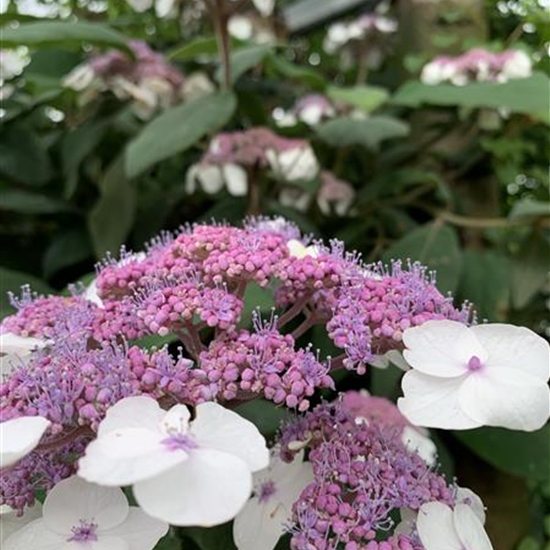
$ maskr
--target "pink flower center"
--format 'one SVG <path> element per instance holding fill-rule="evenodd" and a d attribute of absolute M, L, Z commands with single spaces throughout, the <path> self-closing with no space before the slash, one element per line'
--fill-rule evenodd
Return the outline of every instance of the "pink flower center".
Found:
<path fill-rule="evenodd" d="M 160 442 L 170 451 L 174 451 L 181 450 L 187 452 L 191 451 L 197 447 L 196 443 L 191 437 L 184 434 L 180 434 L 176 433 L 165 439 Z"/>
<path fill-rule="evenodd" d="M 67 542 L 96 542 L 98 538 L 95 532 L 97 531 L 98 525 L 92 522 L 87 522 L 84 520 L 80 520 L 80 524 L 72 528 L 71 530 L 73 534 L 70 538 L 67 539 Z"/>
<path fill-rule="evenodd" d="M 474 372 L 479 371 L 482 367 L 483 365 L 481 361 L 477 356 L 473 355 L 469 360 L 467 366 L 469 371 Z"/>

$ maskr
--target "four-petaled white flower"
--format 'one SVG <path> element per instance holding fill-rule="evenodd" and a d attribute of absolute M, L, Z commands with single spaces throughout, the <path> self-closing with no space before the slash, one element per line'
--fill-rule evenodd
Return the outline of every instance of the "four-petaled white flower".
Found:
<path fill-rule="evenodd" d="M 125 398 L 108 410 L 106 417 L 99 425 L 97 439 L 88 446 L 85 456 L 80 460 L 78 474 L 86 480 L 107 486 L 119 486 L 132 485 L 136 500 L 147 514 L 175 525 L 188 526 L 211 526 L 226 522 L 234 517 L 246 503 L 252 490 L 252 473 L 265 468 L 269 461 L 269 454 L 263 437 L 252 423 L 218 404 L 212 402 L 200 404 L 196 407 L 196 416 L 192 421 L 188 408 L 182 405 L 175 405 L 168 412 L 160 408 L 154 399 L 143 396 Z"/>
<path fill-rule="evenodd" d="M 233 534 L 236 546 L 240 550 L 273 550 L 279 539 L 285 532 L 285 525 L 290 521 L 293 505 L 305 487 L 313 481 L 313 472 L 310 464 L 303 461 L 303 453 L 298 454 L 291 463 L 285 463 L 276 454 L 275 450 L 268 468 L 254 475 L 254 495 L 248 502 L 235 519 L 233 529 Z"/>
<path fill-rule="evenodd" d="M 456 504 L 453 509 L 440 502 L 431 502 L 421 506 L 418 514 L 416 526 L 419 538 L 426 550 L 462 550 L 466 549 L 485 550 L 493 550 L 492 545 L 479 518 L 471 506 L 464 504 Z"/>
<path fill-rule="evenodd" d="M 26 363 L 31 357 L 32 352 L 47 345 L 45 341 L 31 337 L 24 337 L 11 333 L 0 334 L 0 381 L 3 376 L 9 375 L 11 371 L 19 365 Z"/>
<path fill-rule="evenodd" d="M 444 320 L 440 321 L 429 321 L 418 327 L 407 329 L 402 337 L 405 345 L 404 357 L 413 368 L 404 375 L 402 383 L 404 397 L 398 400 L 399 409 L 415 425 L 448 429 L 469 429 L 485 425 L 530 431 L 538 429 L 543 426 L 550 416 L 550 392 L 547 383 L 550 373 L 550 346 L 545 340 L 526 328 L 500 324 L 487 324 L 469 327 L 457 322 Z"/>
<path fill-rule="evenodd" d="M 51 424 L 48 420 L 39 416 L 21 417 L 13 419 L 0 423 L 0 469 L 8 467 L 14 464 L 33 450 L 39 443 L 44 433 Z"/>
<path fill-rule="evenodd" d="M 265 154 L 267 160 L 276 178 L 287 182 L 306 181 L 314 179 L 319 174 L 319 166 L 313 149 L 308 145 L 296 147 L 279 152 L 272 149 L 268 149 Z"/>
<path fill-rule="evenodd" d="M 27 507 L 22 515 L 18 516 L 15 510 L 7 505 L 0 505 L 0 547 L 6 539 L 32 521 L 41 517 L 42 513 L 42 505 L 37 501 L 32 507 Z"/>
<path fill-rule="evenodd" d="M 246 170 L 240 165 L 233 163 L 226 163 L 222 165 L 201 163 L 193 165 L 189 168 L 186 177 L 185 189 L 190 194 L 194 193 L 198 184 L 208 194 L 215 194 L 221 191 L 225 183 L 228 193 L 234 196 L 246 196 L 248 189 L 248 176 Z"/>
<path fill-rule="evenodd" d="M 78 477 L 73 476 L 58 483 L 48 494 L 43 507 L 43 517 L 33 521 L 9 537 L 5 542 L 4 550 L 75 550 L 79 549 L 94 550 L 152 550 L 160 539 L 167 533 L 169 527 L 166 523 L 150 517 L 137 507 L 130 507 L 122 490 L 118 488 L 108 488 L 88 483 Z"/>

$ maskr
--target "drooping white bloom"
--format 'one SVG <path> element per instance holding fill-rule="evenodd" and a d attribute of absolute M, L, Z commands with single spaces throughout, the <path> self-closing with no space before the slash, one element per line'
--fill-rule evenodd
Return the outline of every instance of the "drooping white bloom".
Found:
<path fill-rule="evenodd" d="M 85 548 L 92 550 L 152 550 L 160 539 L 167 533 L 169 527 L 166 523 L 150 517 L 137 507 L 130 507 L 122 490 L 118 488 L 108 488 L 88 483 L 78 477 L 74 476 L 59 482 L 48 494 L 43 507 L 43 517 L 33 521 L 9 537 L 5 543 L 4 550 L 67 550 Z"/>
<path fill-rule="evenodd" d="M 34 351 L 45 346 L 46 342 L 37 338 L 29 337 L 24 337 L 11 333 L 4 333 L 0 335 L 0 380 L 4 376 L 9 374 L 12 369 L 29 361 Z"/>
<path fill-rule="evenodd" d="M 39 416 L 32 417 L 21 417 L 13 419 L 0 423 L 0 469 L 8 467 L 14 464 L 33 450 L 37 445 L 50 424 L 48 420 Z"/>
<path fill-rule="evenodd" d="M 412 368 L 405 375 L 401 384 L 405 395 L 398 402 L 399 409 L 415 425 L 448 429 L 468 429 L 486 425 L 531 431 L 541 428 L 550 417 L 550 393 L 547 383 L 550 373 L 550 346 L 545 340 L 526 328 L 502 324 L 488 324 L 469 327 L 454 321 L 441 320 L 427 322 L 404 332 L 403 341 L 406 347 L 403 355 Z"/>
<path fill-rule="evenodd" d="M 95 73 L 89 64 L 85 63 L 77 66 L 64 77 L 62 81 L 62 85 L 75 91 L 81 91 L 89 87 L 95 79 Z"/>
<path fill-rule="evenodd" d="M 228 24 L 228 31 L 230 35 L 239 40 L 246 41 L 251 39 L 253 35 L 254 31 L 253 23 L 250 17 L 245 16 L 247 15 L 236 14 L 229 19 Z"/>
<path fill-rule="evenodd" d="M 233 163 L 228 163 L 221 165 L 203 163 L 191 166 L 187 172 L 185 185 L 186 191 L 190 194 L 195 192 L 198 184 L 206 194 L 215 194 L 221 191 L 225 185 L 229 193 L 234 196 L 245 196 L 248 190 L 248 178 L 246 170 L 240 165 Z"/>
<path fill-rule="evenodd" d="M 186 77 L 181 88 L 181 94 L 183 99 L 188 102 L 197 100 L 207 95 L 209 95 L 215 92 L 215 86 L 204 72 L 198 71 Z"/>
<path fill-rule="evenodd" d="M 42 505 L 37 501 L 32 507 L 25 508 L 24 513 L 20 516 L 17 515 L 15 510 L 6 505 L 0 505 L 0 545 L 2 545 L 6 539 L 32 521 L 42 516 Z"/>
<path fill-rule="evenodd" d="M 319 172 L 319 166 L 314 151 L 309 145 L 305 146 L 292 148 L 278 152 L 272 149 L 266 150 L 266 158 L 276 177 L 288 182 L 303 181 L 313 180 Z"/>
<path fill-rule="evenodd" d="M 78 474 L 86 480 L 108 486 L 132 485 L 136 500 L 146 513 L 175 525 L 187 526 L 191 525 L 210 526 L 226 522 L 234 517 L 245 504 L 250 495 L 252 487 L 252 473 L 265 468 L 270 460 L 264 439 L 253 424 L 221 406 L 211 402 L 197 405 L 195 419 L 190 422 L 190 413 L 186 406 L 177 405 L 164 412 L 153 398 L 142 396 L 123 399 L 113 406 L 99 426 L 97 439 L 88 446 L 85 456 L 80 460 Z"/>
<path fill-rule="evenodd" d="M 254 475 L 254 495 L 248 502 L 235 519 L 233 527 L 233 533 L 235 544 L 239 550 L 273 550 L 279 539 L 285 532 L 285 525 L 289 522 L 292 512 L 292 506 L 306 486 L 313 481 L 313 472 L 310 464 L 303 461 L 303 453 L 299 453 L 291 463 L 285 463 L 274 453 L 269 467 L 259 472 Z"/>
<path fill-rule="evenodd" d="M 255 7 L 260 13 L 264 17 L 272 14 L 274 10 L 275 4 L 275 0 L 252 0 Z"/>
<path fill-rule="evenodd" d="M 153 6 L 154 0 L 126 0 L 126 1 L 130 6 L 133 10 L 139 13 L 145 12 Z"/>
<path fill-rule="evenodd" d="M 502 66 L 500 77 L 501 81 L 512 79 L 518 79 L 530 77 L 532 73 L 532 62 L 530 57 L 524 52 L 520 50 L 516 50 L 505 60 Z"/>
<path fill-rule="evenodd" d="M 456 504 L 453 510 L 448 506 L 440 502 L 431 502 L 421 506 L 417 519 L 417 531 L 420 539 L 426 550 L 461 550 L 465 548 L 479 550 L 494 550 L 486 533 L 482 523 L 471 507 L 465 504 Z"/>
<path fill-rule="evenodd" d="M 9 80 L 20 74 L 28 63 L 28 59 L 21 55 L 19 50 L 10 50 L 2 49 L 0 52 L 0 80 L 3 81 Z"/>

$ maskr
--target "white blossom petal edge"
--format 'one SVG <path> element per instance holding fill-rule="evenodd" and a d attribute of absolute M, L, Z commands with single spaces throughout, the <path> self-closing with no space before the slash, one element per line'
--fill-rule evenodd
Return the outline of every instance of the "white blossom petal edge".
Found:
<path fill-rule="evenodd" d="M 469 429 L 484 425 L 531 431 L 541 428 L 550 416 L 550 390 L 547 383 L 550 373 L 550 346 L 545 340 L 527 328 L 501 324 L 486 324 L 470 327 L 454 321 L 427 321 L 404 332 L 403 339 L 405 345 L 404 358 L 413 368 L 403 376 L 402 386 L 405 397 L 398 399 L 398 407 L 411 423 L 422 426 L 449 429 Z"/>
<path fill-rule="evenodd" d="M 269 462 L 269 453 L 264 439 L 254 425 L 237 414 L 215 403 L 205 403 L 197 405 L 195 419 L 190 421 L 190 413 L 186 406 L 177 405 L 165 412 L 152 397 L 139 396 L 123 399 L 110 409 L 98 429 L 98 438 L 88 446 L 85 456 L 80 460 L 78 474 L 86 480 L 107 486 L 133 485 L 135 499 L 147 514 L 175 525 L 186 526 L 210 526 L 223 523 L 235 517 L 249 498 L 252 488 L 252 473 L 265 468 Z"/>
<path fill-rule="evenodd" d="M 254 475 L 254 495 L 234 520 L 233 533 L 235 544 L 239 550 L 273 550 L 279 539 L 285 532 L 285 524 L 290 520 L 292 512 L 292 506 L 306 486 L 313 481 L 313 473 L 311 465 L 303 460 L 303 453 L 298 454 L 291 463 L 284 463 L 274 451 L 271 462 L 268 468 L 259 472 Z"/>
<path fill-rule="evenodd" d="M 431 502 L 421 506 L 417 520 L 417 529 L 419 537 L 426 550 L 462 550 L 467 547 L 477 550 L 494 550 L 486 533 L 482 523 L 471 507 L 465 504 L 456 504 L 453 510 L 448 506 L 440 502 Z"/>
<path fill-rule="evenodd" d="M 37 501 L 33 506 L 25 508 L 24 513 L 20 516 L 17 515 L 15 510 L 7 505 L 1 505 L 0 508 L 0 548 L 1 546 L 7 538 L 19 530 L 32 521 L 41 517 L 42 513 L 42 505 Z"/>
<path fill-rule="evenodd" d="M 33 450 L 38 444 L 44 433 L 50 425 L 49 421 L 42 417 L 34 416 L 32 417 L 21 417 L 13 419 L 0 423 L 0 469 L 8 467 L 14 464 Z"/>
<path fill-rule="evenodd" d="M 136 507 L 130 507 L 122 490 L 117 488 L 107 488 L 88 483 L 75 475 L 58 483 L 48 494 L 43 507 L 43 517 L 33 521 L 9 537 L 5 543 L 4 550 L 66 550 L 70 548 L 88 548 L 95 550 L 152 550 L 158 542 L 168 531 L 168 524 L 147 516 L 143 511 Z"/>
<path fill-rule="evenodd" d="M 13 369 L 20 365 L 24 364 L 30 360 L 32 352 L 47 345 L 46 342 L 37 338 L 20 336 L 12 333 L 7 332 L 0 335 L 0 377 L 9 375 Z"/>

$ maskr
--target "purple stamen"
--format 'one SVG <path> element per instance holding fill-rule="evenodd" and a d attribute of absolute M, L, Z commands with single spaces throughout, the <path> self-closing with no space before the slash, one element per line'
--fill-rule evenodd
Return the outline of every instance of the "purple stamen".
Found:
<path fill-rule="evenodd" d="M 84 520 L 80 520 L 80 525 L 72 528 L 71 530 L 73 534 L 70 538 L 67 539 L 67 542 L 96 542 L 98 538 L 95 532 L 98 528 L 98 524 L 91 522 L 87 522 Z"/>
<path fill-rule="evenodd" d="M 264 503 L 268 501 L 276 492 L 276 486 L 274 481 L 270 480 L 261 484 L 258 492 L 259 502 Z"/>
<path fill-rule="evenodd" d="M 480 370 L 483 365 L 482 365 L 481 361 L 478 356 L 473 355 L 469 360 L 467 365 L 468 369 L 469 370 L 473 372 Z"/>

